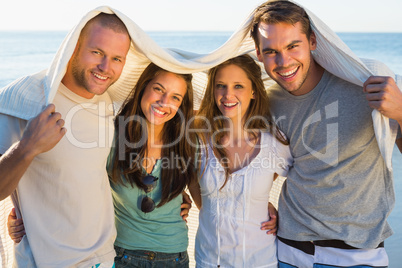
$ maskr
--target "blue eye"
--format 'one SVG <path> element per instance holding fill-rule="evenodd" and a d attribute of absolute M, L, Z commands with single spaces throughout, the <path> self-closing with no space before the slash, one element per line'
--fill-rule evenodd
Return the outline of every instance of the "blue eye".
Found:
<path fill-rule="evenodd" d="M 242 85 L 238 84 L 236 86 L 235 84 L 235 89 L 241 89 L 244 87 Z"/>
<path fill-rule="evenodd" d="M 225 88 L 225 85 L 223 84 L 217 84 L 216 87 L 216 89 L 221 89 Z"/>

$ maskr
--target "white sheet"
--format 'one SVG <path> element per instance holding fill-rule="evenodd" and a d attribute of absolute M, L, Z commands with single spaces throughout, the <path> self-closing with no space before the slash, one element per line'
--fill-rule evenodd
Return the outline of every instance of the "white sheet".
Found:
<path fill-rule="evenodd" d="M 195 106 L 198 107 L 202 98 L 206 83 L 206 70 L 232 57 L 245 53 L 249 53 L 255 58 L 254 44 L 249 34 L 249 23 L 251 19 L 251 14 L 233 34 L 226 43 L 216 50 L 208 54 L 198 54 L 182 50 L 162 48 L 156 43 L 140 28 L 129 18 L 117 10 L 103 6 L 93 10 L 83 17 L 79 23 L 72 29 L 63 42 L 47 72 L 39 74 L 33 78 L 25 78 L 0 91 L 0 112 L 26 119 L 32 118 L 40 112 L 45 104 L 52 102 L 54 96 L 60 82 L 65 73 L 67 64 L 73 52 L 81 30 L 87 21 L 101 12 L 114 13 L 119 16 L 126 25 L 132 38 L 132 42 L 126 65 L 120 78 L 108 91 L 117 106 L 121 104 L 135 84 L 142 71 L 151 61 L 160 66 L 170 71 L 182 73 L 194 72 Z M 312 26 L 317 36 L 318 45 L 313 54 L 318 63 L 334 74 L 355 84 L 361 85 L 371 75 L 387 75 L 395 78 L 400 89 L 402 86 L 402 77 L 396 76 L 385 65 L 372 60 L 361 60 L 344 44 L 338 36 L 317 17 L 313 13 L 306 9 L 311 19 Z M 396 131 L 396 124 L 392 123 L 378 112 L 374 111 L 372 115 L 377 139 L 382 155 L 386 161 L 387 167 L 391 169 L 391 159 Z M 264 72 L 264 80 L 269 83 L 269 79 Z"/>
<path fill-rule="evenodd" d="M 53 99 L 66 70 L 67 64 L 73 52 L 81 30 L 87 21 L 101 12 L 114 13 L 125 23 L 132 38 L 132 42 L 127 59 L 126 65 L 120 78 L 108 91 L 112 99 L 118 107 L 134 86 L 142 71 L 151 61 L 163 68 L 173 72 L 186 73 L 194 73 L 195 107 L 199 106 L 204 93 L 207 78 L 206 71 L 210 68 L 228 59 L 247 52 L 255 58 L 254 44 L 249 34 L 249 24 L 251 20 L 251 13 L 224 45 L 209 54 L 198 54 L 182 50 L 162 48 L 157 44 L 140 28 L 129 18 L 117 10 L 103 6 L 90 11 L 70 32 L 66 37 L 54 58 L 50 68 L 33 76 L 20 79 L 0 90 L 0 112 L 24 119 L 29 119 L 37 115 L 47 103 L 51 103 Z M 306 9 L 317 37 L 318 43 L 317 49 L 313 54 L 317 62 L 330 72 L 342 78 L 360 86 L 371 75 L 387 75 L 395 78 L 398 86 L 402 90 L 402 76 L 397 76 L 384 65 L 376 61 L 360 59 L 344 44 L 338 36 L 317 17 L 313 13 Z M 391 159 L 397 127 L 396 123 L 383 116 L 374 110 L 372 116 L 377 140 L 383 157 L 389 169 L 392 169 Z M 267 85 L 272 82 L 263 69 L 264 79 Z M 4 222 L 0 227 L 4 231 Z"/>

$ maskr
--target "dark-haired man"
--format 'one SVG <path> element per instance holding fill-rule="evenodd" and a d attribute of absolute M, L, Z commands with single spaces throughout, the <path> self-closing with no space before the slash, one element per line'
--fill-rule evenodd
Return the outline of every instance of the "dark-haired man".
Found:
<path fill-rule="evenodd" d="M 387 77 L 375 76 L 369 78 L 362 88 L 333 75 L 315 61 L 311 52 L 316 49 L 318 41 L 315 34 L 311 29 L 309 18 L 304 9 L 289 1 L 274 0 L 264 3 L 256 9 L 252 26 L 252 36 L 255 41 L 258 59 L 263 63 L 267 74 L 278 83 L 269 89 L 273 114 L 278 120 L 277 124 L 289 139 L 294 163 L 283 186 L 279 202 L 278 256 L 281 267 L 384 267 L 388 265 L 388 258 L 383 246 L 384 240 L 391 235 L 392 231 L 386 220 L 395 203 L 391 169 L 387 168 L 384 160 L 381 155 L 374 131 L 372 117 L 372 109 L 376 109 L 384 115 L 397 121 L 400 127 L 402 123 L 402 95 L 393 78 Z M 400 133 L 396 142 L 402 150 L 402 137 Z"/>

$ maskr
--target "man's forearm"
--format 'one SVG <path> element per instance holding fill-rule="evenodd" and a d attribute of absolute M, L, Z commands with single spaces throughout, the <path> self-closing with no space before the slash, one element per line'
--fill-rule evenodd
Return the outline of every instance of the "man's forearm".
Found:
<path fill-rule="evenodd" d="M 33 160 L 34 155 L 29 152 L 22 146 L 20 142 L 17 142 L 11 147 L 2 155 L 0 157 L 0 200 L 4 199 L 12 193 L 16 188 L 20 180 Z"/>
<path fill-rule="evenodd" d="M 0 157 L 0 200 L 2 200 L 12 193 L 16 188 L 21 178 L 29 166 L 36 155 L 49 151 L 59 142 L 66 132 L 63 119 L 61 119 L 61 114 L 55 111 L 55 107 L 53 104 L 49 104 L 39 115 L 29 121 L 23 134 L 21 140 L 9 148 L 5 154 Z"/>
<path fill-rule="evenodd" d="M 193 200 L 195 203 L 198 209 L 201 209 L 202 205 L 202 201 L 201 194 L 200 186 L 198 182 L 194 182 L 188 187 Z"/>
<path fill-rule="evenodd" d="M 401 153 L 402 153 L 402 138 L 396 140 L 396 144 L 398 147 Z"/>
<path fill-rule="evenodd" d="M 401 135 L 402 129 L 402 120 L 397 121 L 399 125 L 399 129 L 398 130 L 396 142 L 395 142 L 400 152 L 402 153 L 402 139 Z M 397 137 L 399 136 L 400 138 Z"/>

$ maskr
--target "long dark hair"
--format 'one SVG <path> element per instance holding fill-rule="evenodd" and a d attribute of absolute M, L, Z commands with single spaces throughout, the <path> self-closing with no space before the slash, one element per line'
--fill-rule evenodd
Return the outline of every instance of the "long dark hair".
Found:
<path fill-rule="evenodd" d="M 141 108 L 141 102 L 144 91 L 149 82 L 162 72 L 169 72 L 152 63 L 143 72 L 134 88 L 124 103 L 115 120 L 115 126 L 116 132 L 115 143 L 116 147 L 113 160 L 112 171 L 112 182 L 122 184 L 127 184 L 123 181 L 123 177 L 133 188 L 134 184 L 143 189 L 142 179 L 144 174 L 141 164 L 147 152 L 148 136 L 145 116 Z M 193 115 L 193 91 L 191 82 L 192 78 L 192 74 L 175 74 L 185 80 L 187 87 L 187 91 L 175 116 L 164 124 L 162 131 L 162 144 L 170 146 L 163 146 L 161 152 L 161 157 L 172 160 L 180 159 L 173 163 L 169 163 L 168 167 L 163 167 L 161 172 L 162 194 L 158 207 L 163 205 L 179 195 L 194 180 L 196 180 L 195 157 L 195 149 L 196 133 L 187 131 L 191 127 L 190 120 Z M 119 125 L 123 122 L 127 122 L 127 124 Z M 186 137 L 182 137 L 184 132 Z"/>
<path fill-rule="evenodd" d="M 245 115 L 243 128 L 256 139 L 259 135 L 254 130 L 267 130 L 271 133 L 283 144 L 288 144 L 285 138 L 277 129 L 270 112 L 268 95 L 261 77 L 261 68 L 250 55 L 245 54 L 228 60 L 209 70 L 208 77 L 208 81 L 206 91 L 200 107 L 196 122 L 196 129 L 201 129 L 206 128 L 211 131 L 200 137 L 204 144 L 211 142 L 212 136 L 214 139 L 211 145 L 214 151 L 220 159 L 227 159 L 227 153 L 225 149 L 222 145 L 222 140 L 229 132 L 221 130 L 225 128 L 225 120 L 222 116 L 214 97 L 215 79 L 218 72 L 221 68 L 231 65 L 235 65 L 241 68 L 246 74 L 248 78 L 252 83 L 252 89 L 254 93 L 254 99 L 251 99 L 250 103 Z M 229 176 L 228 161 L 220 161 L 225 170 L 226 177 L 221 189 L 226 185 Z M 210 123 L 210 127 L 205 126 L 206 122 Z"/>

